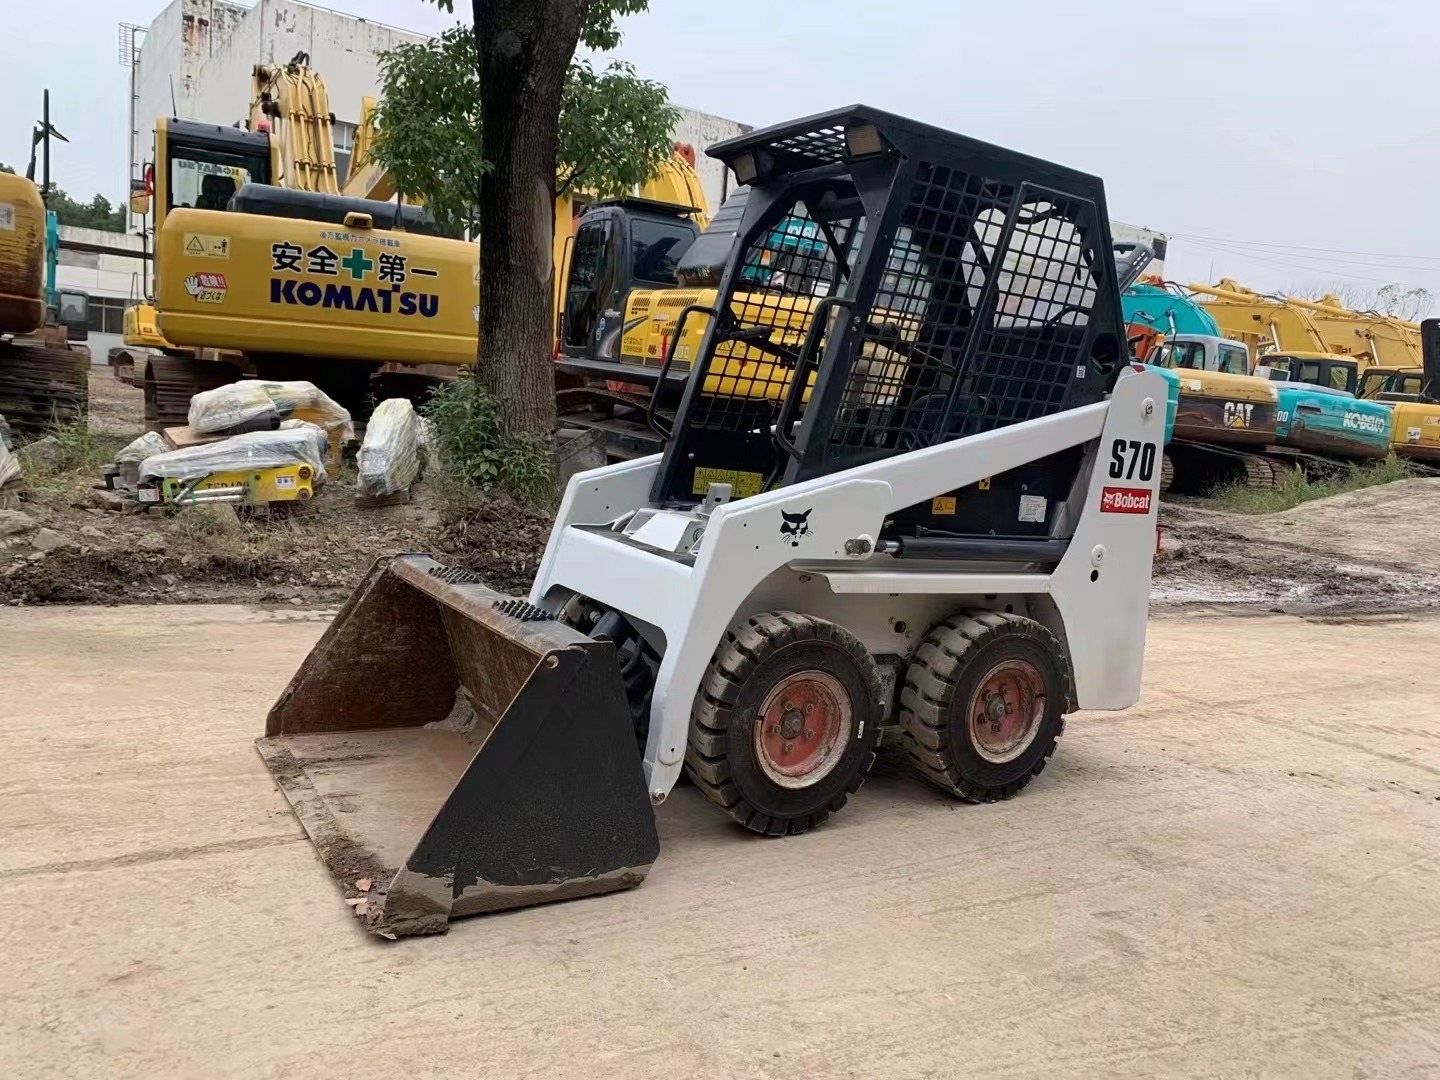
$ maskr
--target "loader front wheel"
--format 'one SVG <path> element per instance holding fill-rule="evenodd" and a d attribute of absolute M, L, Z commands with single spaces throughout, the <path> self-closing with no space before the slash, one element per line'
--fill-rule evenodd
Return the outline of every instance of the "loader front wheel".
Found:
<path fill-rule="evenodd" d="M 841 808 L 874 762 L 874 749 L 880 733 L 880 681 L 865 645 L 841 627 L 819 618 L 784 611 L 759 614 L 732 626 L 713 657 L 695 701 L 686 758 L 688 774 L 707 797 L 750 831 L 777 836 L 804 832 Z"/>
<path fill-rule="evenodd" d="M 1015 614 L 986 611 L 952 617 L 931 630 L 909 666 L 901 699 L 901 722 L 912 764 L 929 781 L 971 802 L 990 802 L 1012 797 L 1043 770 L 1063 729 L 1063 712 L 1070 700 L 1069 667 L 1060 643 L 1040 622 Z"/>

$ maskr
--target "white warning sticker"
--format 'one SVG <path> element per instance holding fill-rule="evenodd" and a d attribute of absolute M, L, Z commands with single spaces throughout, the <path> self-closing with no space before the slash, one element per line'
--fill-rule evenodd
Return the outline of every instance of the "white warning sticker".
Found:
<path fill-rule="evenodd" d="M 1046 497 L 1031 495 L 1021 495 L 1019 501 L 1019 509 L 1018 520 L 1022 522 L 1037 523 L 1045 523 L 1048 503 Z"/>
<path fill-rule="evenodd" d="M 0 228 L 10 232 L 15 230 L 16 213 L 14 204 L 6 202 L 0 202 Z"/>
<path fill-rule="evenodd" d="M 184 243 L 184 250 L 187 255 L 210 258 L 223 259 L 228 259 L 229 255 L 230 242 L 229 237 L 205 234 L 186 233 Z"/>

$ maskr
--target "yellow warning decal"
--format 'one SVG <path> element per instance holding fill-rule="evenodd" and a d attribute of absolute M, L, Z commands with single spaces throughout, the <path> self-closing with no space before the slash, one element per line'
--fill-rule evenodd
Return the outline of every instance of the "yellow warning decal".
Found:
<path fill-rule="evenodd" d="M 991 477 L 985 477 L 980 480 L 977 485 L 977 489 L 983 491 L 988 491 L 991 487 Z"/>
<path fill-rule="evenodd" d="M 187 255 L 201 257 L 223 259 L 229 259 L 230 241 L 229 237 L 206 234 L 186 233 L 184 240 L 184 250 Z"/>
<path fill-rule="evenodd" d="M 710 484 L 725 483 L 730 485 L 732 498 L 744 498 L 759 494 L 763 485 L 763 476 L 759 473 L 746 471 L 705 468 L 696 468 L 691 492 L 697 495 L 703 495 Z"/>
<path fill-rule="evenodd" d="M 932 498 L 931 513 L 935 515 L 955 515 L 957 508 L 957 499 L 953 496 L 941 496 Z"/>

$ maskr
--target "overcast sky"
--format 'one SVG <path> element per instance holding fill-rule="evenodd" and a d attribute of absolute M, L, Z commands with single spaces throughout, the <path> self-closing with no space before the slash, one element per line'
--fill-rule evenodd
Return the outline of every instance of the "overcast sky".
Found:
<path fill-rule="evenodd" d="M 1111 217 L 1172 234 L 1168 276 L 1183 281 L 1232 276 L 1261 289 L 1287 289 L 1341 280 L 1361 292 L 1392 282 L 1425 286 L 1440 296 L 1440 113 L 1436 107 L 1440 5 L 1434 0 L 1219 0 L 1142 4 L 1127 0 L 1042 0 L 1005 4 L 942 0 L 727 0 L 718 4 L 652 0 L 650 13 L 629 19 L 621 54 L 683 104 L 757 126 L 860 101 L 1099 174 L 1106 181 Z M 160 0 L 48 0 L 42 19 L 16 0 L 0 16 L 8 57 L 0 69 L 0 159 L 21 169 L 44 85 L 51 87 L 54 124 L 72 141 L 54 150 L 54 179 L 74 197 L 101 191 L 116 202 L 126 190 L 126 73 L 118 62 L 117 26 L 122 20 L 147 25 L 163 6 Z M 423 0 L 333 0 L 328 6 L 420 32 L 436 32 L 449 21 Z"/>

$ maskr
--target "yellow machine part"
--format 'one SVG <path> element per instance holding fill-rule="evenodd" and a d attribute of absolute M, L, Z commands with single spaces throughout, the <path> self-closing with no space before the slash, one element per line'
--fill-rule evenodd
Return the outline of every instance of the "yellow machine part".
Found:
<path fill-rule="evenodd" d="M 1223 398 L 1228 401 L 1275 405 L 1278 399 L 1274 383 L 1259 377 L 1185 368 L 1174 368 L 1175 373 L 1180 376 L 1180 387 L 1182 396 Z"/>
<path fill-rule="evenodd" d="M 694 207 L 698 212 L 691 218 L 702 232 L 709 224 L 708 202 L 693 163 L 693 148 L 677 143 L 674 152 L 657 176 L 638 189 L 637 197 L 674 206 Z M 584 209 L 594 201 L 592 194 L 582 191 L 560 195 L 555 202 L 555 224 L 553 245 L 555 273 L 552 313 L 558 314 L 563 305 L 563 296 L 568 270 L 569 248 Z M 690 338 L 688 321 L 686 339 Z"/>
<path fill-rule="evenodd" d="M 376 123 L 377 98 L 365 95 L 362 99 L 360 118 L 356 131 L 345 184 L 342 195 L 385 201 L 394 199 L 396 192 L 393 178 L 389 171 L 373 159 L 375 140 L 379 130 Z M 423 205 L 423 200 L 407 196 L 406 204 Z"/>
<path fill-rule="evenodd" d="M 45 307 L 44 295 L 46 210 L 38 190 L 32 182 L 19 175 L 0 173 L 0 333 L 19 335 L 33 332 L 44 323 Z"/>
<path fill-rule="evenodd" d="M 1405 402 L 1399 402 L 1392 405 L 1394 412 L 1391 445 L 1397 456 L 1435 463 L 1440 461 L 1440 405 Z"/>
<path fill-rule="evenodd" d="M 169 349 L 171 345 L 160 332 L 158 322 L 158 313 L 154 305 L 145 300 L 125 309 L 123 317 L 123 340 L 125 345 L 135 347 L 153 349 Z"/>
<path fill-rule="evenodd" d="M 286 188 L 330 194 L 339 194 L 328 91 L 322 78 L 298 57 L 288 65 L 256 65 L 252 71 L 252 98 L 249 115 L 249 129 L 254 132 L 270 128 L 273 151 L 272 161 L 278 166 L 275 183 Z"/>
<path fill-rule="evenodd" d="M 1202 301 L 1201 306 L 1217 321 L 1222 335 L 1246 342 L 1254 356 L 1274 348 L 1289 353 L 1306 351 L 1344 356 L 1358 361 L 1362 370 L 1371 365 L 1394 367 L 1419 366 L 1421 359 L 1419 324 L 1391 316 L 1348 309 L 1332 294 L 1315 301 L 1264 295 L 1227 278 L 1214 285 L 1192 283 L 1186 287 Z"/>
<path fill-rule="evenodd" d="M 473 362 L 478 295 L 478 253 L 473 244 L 397 231 L 336 226 L 328 223 L 180 207 L 167 214 L 158 238 L 156 288 L 160 333 L 174 345 L 370 361 L 459 366 Z"/>
<path fill-rule="evenodd" d="M 713 307 L 718 293 L 712 289 L 653 289 L 634 291 L 628 296 L 620 360 L 625 363 L 651 368 L 659 368 L 674 336 L 679 314 L 688 306 Z M 773 355 L 737 341 L 718 346 L 704 385 L 705 392 L 730 397 L 781 400 L 788 391 L 792 372 L 776 363 Z M 772 342 L 799 351 L 811 322 L 813 302 L 798 296 L 777 307 L 772 298 L 755 299 L 738 292 L 731 303 L 741 323 L 775 327 Z M 898 390 L 906 361 L 899 354 L 873 343 L 867 343 L 861 355 L 874 386 Z M 686 319 L 681 338 L 675 345 L 672 370 L 685 370 L 697 352 L 710 318 L 696 313 Z M 898 315 L 890 321 L 897 326 L 902 337 L 912 340 L 918 328 L 913 320 Z M 884 404 L 884 394 L 877 389 L 878 396 L 866 404 Z M 801 401 L 808 401 L 812 373 Z"/>
<path fill-rule="evenodd" d="M 258 470 L 225 471 L 213 473 L 198 483 L 188 486 L 181 480 L 164 479 L 162 489 L 165 502 L 205 501 L 206 493 L 213 495 L 241 488 L 245 489 L 244 504 L 255 506 L 281 502 L 303 501 L 312 498 L 314 491 L 314 474 L 310 466 L 301 464 Z M 188 499 L 185 495 L 198 497 Z"/>

